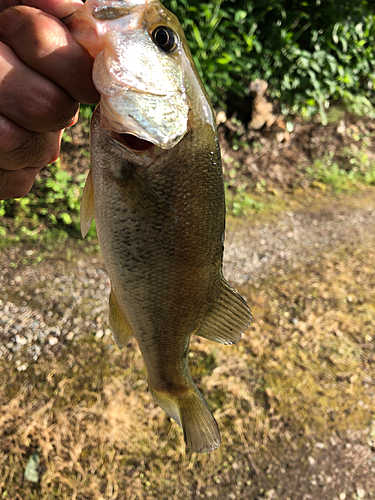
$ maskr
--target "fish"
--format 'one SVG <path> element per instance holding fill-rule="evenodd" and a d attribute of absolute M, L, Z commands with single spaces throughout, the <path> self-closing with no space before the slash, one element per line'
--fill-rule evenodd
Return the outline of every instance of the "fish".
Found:
<path fill-rule="evenodd" d="M 219 447 L 221 439 L 217 422 L 191 376 L 188 365 L 189 344 L 192 334 L 223 344 L 235 344 L 251 322 L 251 311 L 245 300 L 228 284 L 222 273 L 225 221 L 225 198 L 222 167 L 214 112 L 195 65 L 179 20 L 157 0 L 87 0 L 84 6 L 74 14 L 67 24 L 74 36 L 94 57 L 93 80 L 102 98 L 91 119 L 90 132 L 91 166 L 81 201 L 81 230 L 84 238 L 95 218 L 99 243 L 111 285 L 109 301 L 109 324 L 116 344 L 121 349 L 135 336 L 145 363 L 149 389 L 155 401 L 182 429 L 186 447 L 197 453 L 209 452 Z"/>

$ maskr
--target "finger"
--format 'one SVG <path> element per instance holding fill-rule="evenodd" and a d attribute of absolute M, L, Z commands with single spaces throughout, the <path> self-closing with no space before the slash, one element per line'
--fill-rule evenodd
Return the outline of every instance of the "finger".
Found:
<path fill-rule="evenodd" d="M 27 167 L 32 168 L 40 169 L 58 158 L 59 154 L 62 131 L 42 133 L 34 133 L 27 130 L 23 129 L 0 114 L 0 170 L 19 170 Z"/>
<path fill-rule="evenodd" d="M 84 4 L 79 0 L 0 0 L 0 13 L 4 10 L 13 6 L 20 5 L 25 5 L 36 8 L 50 14 L 56 18 L 61 19 L 71 14 L 80 7 Z"/>
<path fill-rule="evenodd" d="M 93 59 L 82 46 L 78 44 L 65 25 L 52 16 L 34 8 L 21 6 L 9 9 L 0 14 L 0 39 L 12 48 L 17 57 L 27 65 L 48 78 L 64 89 L 74 100 L 85 103 L 93 103 L 100 99 L 92 81 L 92 71 Z"/>
<path fill-rule="evenodd" d="M 23 197 L 29 193 L 37 174 L 40 170 L 40 168 L 27 167 L 20 170 L 4 170 L 0 168 L 0 200 Z"/>
<path fill-rule="evenodd" d="M 0 42 L 0 113 L 4 115 L 25 129 L 36 132 L 46 132 L 52 130 L 58 130 L 69 125 L 78 108 L 78 103 L 71 98 L 65 91 L 56 85 L 47 78 L 31 69 L 19 60 L 9 47 Z"/>

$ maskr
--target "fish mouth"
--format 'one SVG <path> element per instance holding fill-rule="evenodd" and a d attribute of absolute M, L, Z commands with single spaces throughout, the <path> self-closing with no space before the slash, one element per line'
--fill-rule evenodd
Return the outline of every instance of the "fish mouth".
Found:
<path fill-rule="evenodd" d="M 120 133 L 112 132 L 112 138 L 119 143 L 129 149 L 136 153 L 140 153 L 148 151 L 154 147 L 154 144 L 129 133 Z"/>

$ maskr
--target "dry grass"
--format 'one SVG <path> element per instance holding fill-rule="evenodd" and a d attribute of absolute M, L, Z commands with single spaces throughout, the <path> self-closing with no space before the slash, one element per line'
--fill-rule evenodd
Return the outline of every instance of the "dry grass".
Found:
<path fill-rule="evenodd" d="M 298 450 L 304 443 L 324 440 L 334 432 L 368 428 L 375 412 L 374 387 L 365 381 L 372 376 L 375 360 L 374 337 L 375 313 L 375 245 L 373 236 L 368 241 L 330 251 L 309 265 L 286 272 L 277 270 L 258 287 L 240 290 L 252 305 L 255 320 L 237 347 L 220 346 L 201 339 L 193 339 L 190 360 L 191 370 L 219 423 L 223 444 L 217 451 L 203 455 L 186 452 L 180 430 L 153 402 L 146 385 L 144 367 L 135 341 L 122 351 L 118 351 L 110 340 L 102 339 L 65 345 L 53 358 L 40 359 L 24 372 L 18 372 L 12 363 L 1 360 L 0 369 L 0 495 L 11 500 L 26 499 L 118 500 L 192 498 L 249 498 L 254 476 L 271 462 L 282 465 L 285 451 Z M 30 454 L 38 450 L 41 456 L 39 485 L 24 479 L 24 470 Z"/>

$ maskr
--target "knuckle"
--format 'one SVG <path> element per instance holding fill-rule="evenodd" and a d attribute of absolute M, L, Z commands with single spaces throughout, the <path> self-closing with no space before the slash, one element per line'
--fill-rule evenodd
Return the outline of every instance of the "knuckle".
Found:
<path fill-rule="evenodd" d="M 63 134 L 63 130 L 62 130 L 48 134 L 48 138 L 44 139 L 48 146 L 45 151 L 45 154 L 41 166 L 44 166 L 53 162 L 56 161 L 60 154 L 60 150 L 61 140 Z M 51 139 L 51 134 L 53 136 Z"/>
<path fill-rule="evenodd" d="M 22 140 L 24 133 L 21 129 L 14 125 L 11 121 L 0 115 L 0 154 L 6 154 L 17 148 Z"/>
<path fill-rule="evenodd" d="M 19 198 L 28 194 L 39 171 L 50 162 L 55 161 L 59 154 L 62 131 L 43 133 L 37 133 L 29 132 L 14 125 L 11 121 L 0 115 L 0 200 L 11 198 Z"/>
<path fill-rule="evenodd" d="M 40 132 L 45 132 L 53 130 L 59 130 L 68 126 L 78 109 L 78 102 L 73 100 L 62 90 L 52 84 L 46 86 L 44 93 L 42 90 L 32 93 L 27 111 L 27 116 L 30 123 L 30 129 Z"/>

